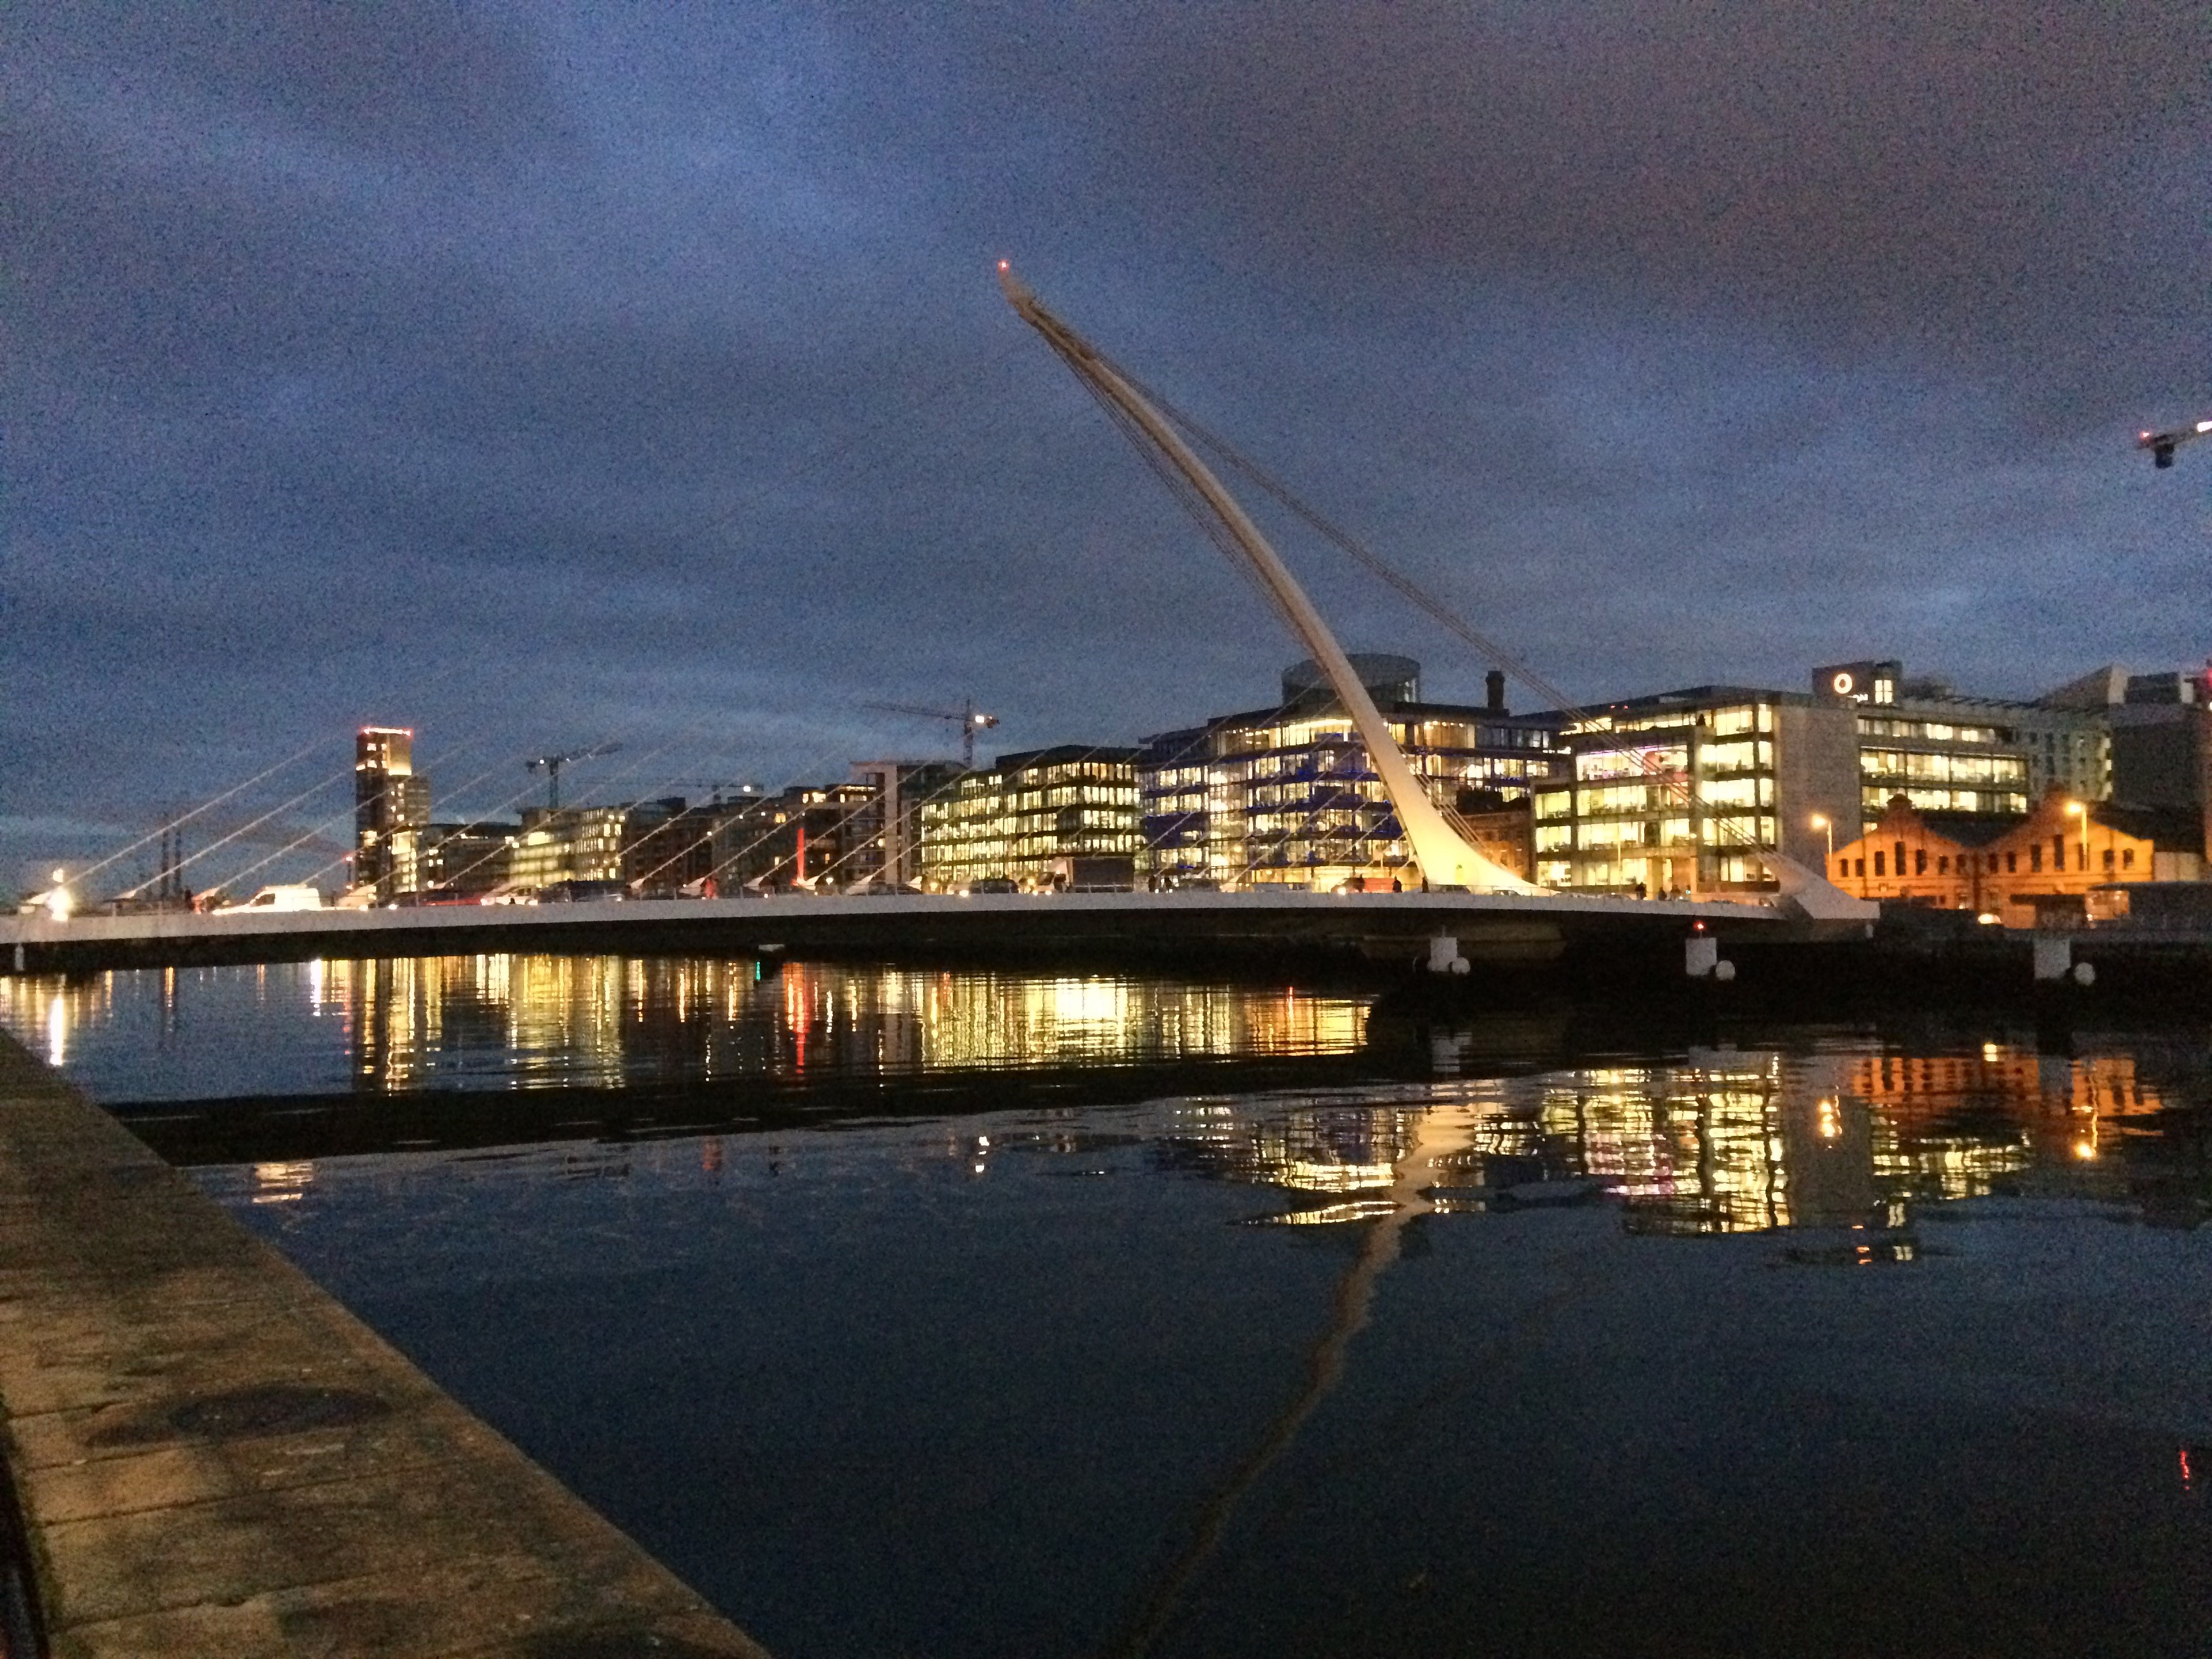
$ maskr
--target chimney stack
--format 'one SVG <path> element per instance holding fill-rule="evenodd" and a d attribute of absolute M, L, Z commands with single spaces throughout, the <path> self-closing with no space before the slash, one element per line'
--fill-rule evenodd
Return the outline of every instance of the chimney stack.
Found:
<path fill-rule="evenodd" d="M 1486 681 L 1487 696 L 1486 708 L 1488 712 L 1503 714 L 1508 712 L 1505 698 L 1505 674 L 1501 671 L 1493 668 L 1486 673 Z"/>

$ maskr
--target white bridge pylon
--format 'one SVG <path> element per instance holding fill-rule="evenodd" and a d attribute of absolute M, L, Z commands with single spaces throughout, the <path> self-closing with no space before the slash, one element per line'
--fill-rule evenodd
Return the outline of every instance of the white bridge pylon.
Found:
<path fill-rule="evenodd" d="M 998 267 L 1000 283 L 1013 307 L 1082 380 L 1123 416 L 1183 477 L 1250 564 L 1326 675 L 1358 732 L 1424 877 L 1433 886 L 1462 886 L 1473 891 L 1548 896 L 1551 890 L 1531 884 L 1482 854 L 1455 830 L 1430 796 L 1391 734 L 1388 723 L 1315 606 L 1254 522 L 1163 415 L 1104 362 L 1094 348 L 1046 308 L 1002 259 Z"/>

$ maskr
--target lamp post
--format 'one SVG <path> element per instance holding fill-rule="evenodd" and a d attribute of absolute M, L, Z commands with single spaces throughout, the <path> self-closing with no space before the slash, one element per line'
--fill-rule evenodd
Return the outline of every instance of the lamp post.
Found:
<path fill-rule="evenodd" d="M 1813 813 L 1809 820 L 1811 827 L 1822 830 L 1826 833 L 1827 859 L 1832 866 L 1834 853 L 1832 822 L 1826 816 L 1820 813 Z"/>
<path fill-rule="evenodd" d="M 2087 831 L 2089 824 L 2086 804 L 2078 800 L 2069 800 L 2065 806 L 2066 814 L 2080 820 L 2079 846 L 2081 850 L 2080 868 L 2086 879 L 2088 869 L 2088 841 Z"/>

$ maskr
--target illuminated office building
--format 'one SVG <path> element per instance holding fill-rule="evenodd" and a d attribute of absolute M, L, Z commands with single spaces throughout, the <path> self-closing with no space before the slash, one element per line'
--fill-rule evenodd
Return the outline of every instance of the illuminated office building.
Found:
<path fill-rule="evenodd" d="M 2078 799 L 2100 800 L 2112 793 L 2109 738 L 2102 717 L 2090 709 L 2049 702 L 2014 702 L 1963 696 L 1936 678 L 1904 678 L 1901 662 L 1890 659 L 1834 665 L 1814 670 L 1811 684 L 1815 697 L 1855 709 L 1859 738 L 1861 779 L 1860 826 L 1871 827 L 1899 794 L 1920 811 L 2023 816 L 2033 801 L 2053 786 Z"/>
<path fill-rule="evenodd" d="M 568 880 L 620 880 L 626 824 L 630 809 L 623 805 L 591 807 L 532 807 L 523 811 L 521 827 L 508 854 L 509 880 L 520 886 L 535 889 Z"/>
<path fill-rule="evenodd" d="M 379 898 L 387 900 L 418 886 L 418 835 L 430 817 L 429 780 L 414 774 L 411 759 L 412 729 L 364 726 L 357 733 L 356 765 L 356 840 L 353 885 L 374 890 Z"/>
<path fill-rule="evenodd" d="M 928 891 L 961 891 L 982 880 L 1011 880 L 1028 889 L 1131 885 L 1140 842 L 1135 749 L 1068 745 L 1000 757 L 993 768 L 968 774 L 921 805 L 922 882 Z"/>
<path fill-rule="evenodd" d="M 902 887 L 917 886 L 922 879 L 922 813 L 925 804 L 949 793 L 966 774 L 963 768 L 951 761 L 909 762 L 884 760 L 853 763 L 852 781 L 867 792 L 850 828 L 851 853 L 846 884 L 876 884 Z"/>
<path fill-rule="evenodd" d="M 1334 888 L 1351 881 L 1406 880 L 1412 856 L 1386 793 L 1346 713 L 1312 660 L 1285 671 L 1282 702 L 1273 709 L 1242 712 L 1146 739 L 1136 759 L 1144 834 L 1139 873 L 1160 884 L 1200 880 L 1234 886 L 1261 883 Z M 1525 866 L 1525 836 L 1511 826 L 1534 787 L 1564 775 L 1567 761 L 1553 717 L 1513 716 L 1504 704 L 1504 676 L 1493 673 L 1484 706 L 1422 702 L 1418 662 L 1395 654 L 1355 653 L 1351 660 L 1413 769 L 1441 807 L 1467 813 L 1471 836 L 1502 862 Z"/>
<path fill-rule="evenodd" d="M 498 822 L 428 823 L 418 833 L 417 875 L 422 890 L 449 891 L 464 896 L 479 896 L 510 880 L 509 857 L 518 832 L 515 824 Z"/>
<path fill-rule="evenodd" d="M 1775 885 L 1758 855 L 1776 850 L 1816 871 L 1826 858 L 1827 823 L 1856 831 L 1859 820 L 1857 733 L 1850 705 L 1805 694 L 1709 685 L 1580 710 L 1565 728 L 1564 740 L 1572 757 L 1572 778 L 1534 791 L 1533 836 L 1537 881 L 1553 887 L 1652 895 L 1771 890 Z"/>
<path fill-rule="evenodd" d="M 828 786 L 792 786 L 778 794 L 729 804 L 714 834 L 712 872 L 719 886 L 726 890 L 740 886 L 775 890 L 845 888 L 854 882 L 858 824 L 871 803 L 873 792 L 861 783 Z"/>

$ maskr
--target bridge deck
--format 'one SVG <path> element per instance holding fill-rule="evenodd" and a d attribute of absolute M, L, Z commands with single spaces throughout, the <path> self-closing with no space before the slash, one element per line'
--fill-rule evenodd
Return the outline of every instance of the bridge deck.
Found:
<path fill-rule="evenodd" d="M 78 915 L 59 922 L 40 914 L 0 919 L 0 962 L 24 970 L 513 951 L 828 955 L 912 957 L 1071 956 L 1173 958 L 1192 954 L 1261 959 L 1288 954 L 1332 954 L 1369 963 L 1409 963 L 1434 935 L 1451 935 L 1475 961 L 1543 963 L 1583 942 L 1662 947 L 1700 922 L 1723 937 L 1784 933 L 1794 924 L 1769 907 L 1729 902 L 1455 893 L 1338 894 L 1287 890 L 1270 891 L 1083 892 L 1046 895 L 791 895 L 708 900 L 614 901 L 536 906 Z"/>

